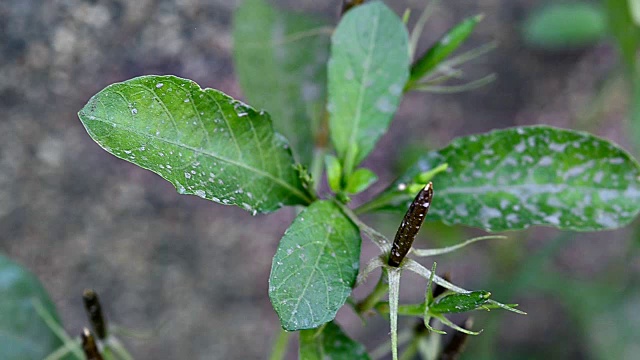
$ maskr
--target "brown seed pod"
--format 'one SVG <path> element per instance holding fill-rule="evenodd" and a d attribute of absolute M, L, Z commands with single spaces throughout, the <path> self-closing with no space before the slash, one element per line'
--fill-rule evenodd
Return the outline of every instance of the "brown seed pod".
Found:
<path fill-rule="evenodd" d="M 428 212 L 433 196 L 433 189 L 431 181 L 419 192 L 410 206 L 395 236 L 388 262 L 388 266 L 398 267 L 409 251 L 422 224 Z"/>

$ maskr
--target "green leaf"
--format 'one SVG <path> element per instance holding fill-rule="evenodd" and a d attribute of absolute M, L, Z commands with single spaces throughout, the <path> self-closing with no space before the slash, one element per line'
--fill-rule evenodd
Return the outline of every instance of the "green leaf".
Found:
<path fill-rule="evenodd" d="M 44 358 L 63 344 L 34 309 L 34 301 L 39 301 L 50 315 L 59 323 L 59 319 L 54 305 L 46 291 L 35 276 L 28 271 L 1 254 L 0 256 L 0 358 L 4 360 L 23 360 L 30 359 L 39 360 Z"/>
<path fill-rule="evenodd" d="M 293 166 L 294 162 L 286 140 L 273 131 L 269 115 L 258 111 L 216 90 L 202 89 L 194 82 L 173 76 L 143 76 L 109 86 L 91 98 L 88 103 L 78 114 L 91 137 L 109 153 L 156 173 L 173 184 L 180 194 L 192 194 L 223 204 L 234 204 L 254 213 L 274 211 L 283 205 L 295 205 L 306 204 L 311 201 Z"/>
<path fill-rule="evenodd" d="M 378 180 L 377 175 L 372 171 L 368 169 L 364 168 L 360 168 L 353 172 L 353 173 L 349 179 L 346 188 L 347 193 L 352 194 L 357 194 L 365 190 Z"/>
<path fill-rule="evenodd" d="M 635 218 L 640 210 L 640 169 L 638 164 L 627 152 L 610 142 L 587 133 L 542 126 L 512 128 L 459 138 L 443 149 L 428 153 L 384 192 L 381 196 L 390 199 L 382 208 L 405 212 L 415 194 L 406 193 L 407 186 L 417 174 L 434 168 L 448 162 L 448 170 L 434 177 L 434 197 L 428 218 L 441 220 L 447 224 L 462 224 L 497 231 L 521 229 L 534 225 L 545 225 L 567 230 L 590 231 L 617 228 L 625 225 Z"/>
<path fill-rule="evenodd" d="M 342 188 L 341 183 L 342 171 L 342 167 L 338 159 L 331 155 L 326 155 L 325 160 L 327 172 L 327 178 L 329 185 L 330 189 L 335 193 L 340 192 Z"/>
<path fill-rule="evenodd" d="M 247 99 L 254 107 L 266 109 L 272 116 L 275 129 L 285 135 L 290 142 L 294 151 L 302 163 L 307 165 L 311 162 L 314 134 L 323 115 L 326 98 L 326 64 L 329 53 L 329 34 L 324 22 L 306 15 L 288 12 L 274 8 L 263 0 L 245 0 L 235 13 L 233 33 L 234 45 L 234 63 L 241 87 Z"/>
<path fill-rule="evenodd" d="M 347 175 L 369 154 L 378 140 L 387 129 L 400 101 L 409 71 L 409 57 L 408 34 L 400 18 L 381 2 L 372 2 L 353 9 L 344 16 L 332 37 L 331 57 L 328 64 L 328 108 L 330 119 L 329 123 L 332 140 Z"/>
<path fill-rule="evenodd" d="M 593 45 L 603 38 L 608 33 L 606 17 L 600 6 L 596 4 L 584 2 L 553 2 L 532 13 L 526 21 L 523 28 L 524 40 L 531 46 L 552 50 L 573 49 Z"/>
<path fill-rule="evenodd" d="M 369 358 L 363 345 L 350 338 L 341 330 L 339 326 L 332 321 L 317 329 L 306 330 L 300 331 L 300 338 L 299 359 L 312 360 L 368 360 Z"/>
<path fill-rule="evenodd" d="M 358 272 L 361 240 L 358 228 L 347 218 L 337 205 L 329 201 L 317 201 L 301 212 L 284 234 L 273 260 L 270 278 L 269 295 L 274 308 L 278 314 L 283 328 L 290 331 L 315 328 L 333 319 L 350 294 Z"/>
<path fill-rule="evenodd" d="M 429 306 L 429 311 L 436 314 L 457 313 L 465 312 L 475 310 L 487 303 L 491 294 L 490 292 L 484 291 L 474 291 L 469 293 L 458 293 L 447 295 L 436 300 L 433 304 Z"/>
<path fill-rule="evenodd" d="M 411 68 L 410 78 L 406 88 L 410 88 L 413 83 L 417 82 L 436 67 L 440 63 L 445 59 L 463 43 L 471 34 L 476 26 L 482 19 L 483 15 L 476 15 L 462 21 L 451 29 L 419 58 Z"/>

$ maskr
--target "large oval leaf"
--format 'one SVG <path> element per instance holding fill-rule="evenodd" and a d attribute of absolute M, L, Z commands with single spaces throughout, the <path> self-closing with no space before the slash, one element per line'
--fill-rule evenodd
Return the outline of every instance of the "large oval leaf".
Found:
<path fill-rule="evenodd" d="M 254 213 L 274 211 L 283 205 L 307 204 L 311 199 L 303 188 L 294 167 L 291 152 L 286 141 L 278 134 L 273 131 L 269 115 L 263 112 L 259 112 L 219 91 L 211 89 L 202 89 L 192 81 L 172 76 L 143 76 L 109 86 L 91 98 L 87 105 L 79 112 L 79 116 L 89 134 L 99 145 L 112 154 L 158 174 L 173 184 L 180 194 L 192 194 L 224 204 L 234 204 Z"/>
<path fill-rule="evenodd" d="M 439 175 L 434 180 L 434 197 L 429 216 L 449 224 L 461 224 L 483 228 L 492 231 L 523 229 L 533 225 L 543 225 L 572 230 L 587 231 L 617 228 L 632 221 L 640 210 L 640 166 L 630 155 L 613 143 L 586 133 L 543 126 L 534 126 L 507 129 L 459 138 L 443 149 L 426 154 L 404 175 L 387 190 L 385 196 L 397 195 L 393 201 L 383 208 L 406 211 L 414 195 L 402 192 L 416 175 L 446 162 L 449 166 L 447 172 Z"/>
<path fill-rule="evenodd" d="M 300 332 L 299 359 L 312 360 L 366 360 L 370 359 L 366 352 L 365 347 L 361 344 L 348 337 L 337 324 L 333 321 L 318 329 L 305 330 Z"/>
<path fill-rule="evenodd" d="M 329 53 L 329 35 L 322 26 L 326 24 L 309 16 L 273 8 L 264 0 L 245 0 L 235 13 L 233 34 L 234 42 L 234 59 L 237 75 L 244 94 L 253 107 L 265 109 L 272 115 L 275 129 L 286 136 L 302 163 L 309 166 L 312 155 L 314 135 L 323 112 L 326 99 L 326 64 Z"/>
<path fill-rule="evenodd" d="M 273 260 L 269 284 L 269 294 L 271 302 L 279 317 L 283 328 L 290 331 L 315 328 L 333 319 L 350 294 L 358 272 L 361 240 L 358 228 L 347 218 L 337 205 L 329 201 L 317 201 L 301 212 L 284 234 Z"/>
<path fill-rule="evenodd" d="M 331 56 L 328 65 L 328 110 L 330 114 L 330 129 L 333 142 L 337 152 L 348 174 L 366 157 L 380 137 L 387 129 L 400 101 L 404 87 L 409 75 L 409 62 L 408 35 L 404 25 L 397 15 L 381 2 L 374 2 L 353 8 L 344 16 L 332 37 Z"/>
<path fill-rule="evenodd" d="M 30 359 L 39 360 L 44 358 L 63 344 L 38 314 L 34 306 L 34 301 L 39 301 L 44 308 L 55 320 L 59 322 L 55 306 L 37 278 L 32 274 L 0 253 L 0 358 L 6 360 L 25 360 Z"/>

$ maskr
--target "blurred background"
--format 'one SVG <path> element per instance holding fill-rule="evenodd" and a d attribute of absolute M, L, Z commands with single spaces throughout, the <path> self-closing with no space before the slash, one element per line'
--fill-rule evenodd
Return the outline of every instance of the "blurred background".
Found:
<path fill-rule="evenodd" d="M 269 269 L 278 242 L 295 213 L 290 209 L 254 217 L 239 208 L 223 206 L 192 196 L 179 196 L 171 185 L 154 174 L 108 155 L 89 138 L 76 114 L 91 96 L 109 84 L 145 74 L 174 74 L 220 90 L 236 98 L 243 98 L 233 67 L 232 19 L 239 1 L 203 0 L 2 0 L 0 8 L 0 251 L 35 273 L 52 296 L 67 331 L 75 337 L 87 323 L 80 294 L 89 286 L 99 293 L 109 321 L 131 329 L 153 331 L 150 339 L 124 339 L 136 359 L 265 359 L 280 325 L 267 296 Z M 632 122 L 634 106 L 629 71 L 635 52 L 619 55 L 620 33 L 607 24 L 606 7 L 617 1 L 588 2 L 586 30 L 570 28 L 559 43 L 547 31 L 553 25 L 532 23 L 552 1 L 517 0 L 441 1 L 426 25 L 419 53 L 461 19 L 483 12 L 485 17 L 463 48 L 467 49 L 496 40 L 499 47 L 464 67 L 470 80 L 494 72 L 498 80 L 477 90 L 455 94 L 407 94 L 388 133 L 364 165 L 379 172 L 381 181 L 360 198 L 365 199 L 385 187 L 412 156 L 426 149 L 444 146 L 454 137 L 517 125 L 545 124 L 591 132 L 618 143 L 636 155 Z M 519 303 L 529 316 L 494 311 L 476 317 L 475 328 L 485 328 L 483 335 L 471 339 L 465 359 L 637 359 L 640 353 L 640 245 L 637 222 L 625 229 L 596 233 L 563 233 L 542 227 L 508 234 L 511 240 L 476 245 L 438 260 L 438 271 L 450 272 L 454 282 L 466 288 L 490 290 L 498 301 Z M 346 307 L 337 318 L 346 331 L 372 350 L 388 339 L 388 323 L 377 316 L 364 327 Z M 419 247 L 454 244 L 481 231 L 429 223 L 422 229 Z M 336 24 L 341 1 L 284 0 L 271 2 L 283 9 L 308 13 Z M 419 302 L 424 295 L 424 282 L 408 274 L 401 285 L 401 300 Z M 369 216 L 366 221 L 392 236 L 403 214 Z M 386 1 L 400 16 L 407 7 L 413 9 L 412 26 L 427 0 Z M 366 239 L 363 243 L 363 262 L 375 255 L 376 249 Z M 574 19 L 575 9 L 558 18 Z"/>

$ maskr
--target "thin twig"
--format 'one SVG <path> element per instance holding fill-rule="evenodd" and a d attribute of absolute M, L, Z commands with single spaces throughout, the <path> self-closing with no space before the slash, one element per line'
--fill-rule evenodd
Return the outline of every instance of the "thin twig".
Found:
<path fill-rule="evenodd" d="M 97 293 L 92 289 L 85 289 L 82 296 L 85 309 L 90 323 L 93 330 L 96 334 L 99 339 L 103 340 L 108 336 L 107 325 L 105 319 L 103 315 L 102 308 Z"/>
<path fill-rule="evenodd" d="M 471 244 L 480 241 L 484 240 L 497 239 L 507 239 L 507 236 L 495 235 L 488 235 L 470 239 L 462 243 L 455 245 L 447 247 L 435 249 L 412 249 L 412 254 L 415 254 L 417 256 L 424 257 L 440 255 L 452 252 Z"/>

